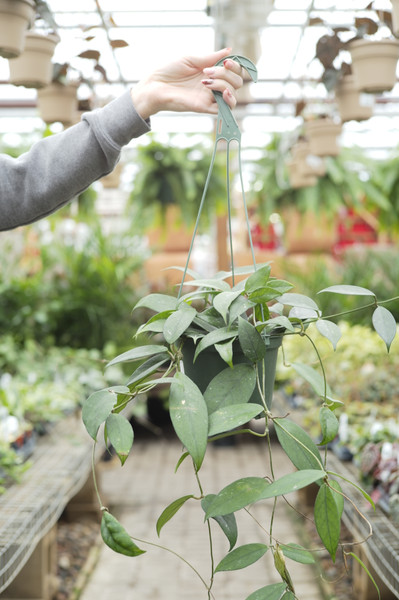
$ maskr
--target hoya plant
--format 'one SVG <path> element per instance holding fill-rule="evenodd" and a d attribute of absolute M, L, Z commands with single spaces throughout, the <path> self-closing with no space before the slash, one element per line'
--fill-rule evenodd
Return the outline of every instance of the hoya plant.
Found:
<path fill-rule="evenodd" d="M 213 599 L 212 584 L 219 571 L 239 571 L 256 562 L 267 552 L 273 553 L 275 568 L 282 582 L 249 591 L 246 600 L 293 600 L 298 598 L 285 558 L 302 563 L 313 563 L 321 549 L 311 550 L 278 538 L 279 533 L 273 529 L 273 516 L 270 523 L 258 523 L 265 536 L 264 542 L 238 545 L 238 528 L 235 514 L 242 510 L 250 511 L 254 503 L 272 503 L 272 516 L 278 502 L 294 491 L 316 483 L 319 489 L 314 504 L 314 520 L 322 545 L 334 562 L 338 551 L 351 556 L 372 576 L 350 546 L 340 542 L 341 519 L 345 503 L 354 503 L 340 486 L 341 474 L 329 470 L 327 445 L 336 437 L 338 430 L 337 412 L 343 403 L 335 397 L 326 379 L 321 355 L 309 331 L 309 324 L 314 322 L 317 329 L 336 349 L 341 333 L 335 319 L 343 315 L 324 316 L 314 299 L 294 292 L 291 283 L 272 277 L 270 264 L 218 274 L 213 279 L 204 279 L 189 270 L 190 280 L 182 283 L 177 296 L 154 293 L 140 299 L 134 308 L 145 317 L 135 336 L 143 342 L 111 360 L 108 366 L 123 363 L 126 370 L 131 364 L 131 374 L 121 384 L 95 392 L 83 403 L 82 415 L 85 426 L 95 445 L 102 430 L 107 444 L 112 445 L 123 466 L 134 445 L 134 431 L 126 416 L 126 407 L 158 386 L 169 385 L 169 411 L 174 430 L 182 446 L 181 455 L 176 456 L 177 472 L 183 461 L 191 461 L 198 488 L 172 501 L 153 522 L 159 537 L 165 524 L 181 515 L 187 502 L 198 503 L 198 517 L 209 533 L 211 575 L 208 582 L 193 569 L 204 585 L 204 597 Z M 276 355 L 288 335 L 307 338 L 318 368 L 296 363 L 289 365 L 312 386 L 319 398 L 320 441 L 316 443 L 307 432 L 289 417 L 274 413 L 273 388 Z M 201 467 L 206 459 L 208 444 L 224 436 L 253 436 L 270 451 L 269 472 L 241 478 L 218 490 L 205 490 L 201 481 Z M 319 292 L 364 297 L 361 309 L 370 311 L 372 324 L 389 349 L 396 333 L 396 321 L 391 313 L 370 289 L 339 284 Z M 101 531 L 104 542 L 115 551 L 134 558 L 143 554 L 145 542 L 137 540 L 103 505 L 98 492 L 102 514 Z M 278 478 L 274 469 L 270 431 L 272 424 L 280 445 L 296 469 L 291 473 Z M 225 556 L 216 559 L 213 552 L 214 527 L 227 538 L 229 549 Z M 247 425 L 253 419 L 260 419 L 263 429 Z M 368 503 L 375 506 L 369 495 L 361 490 Z M 210 362 L 204 363 L 209 352 Z"/>

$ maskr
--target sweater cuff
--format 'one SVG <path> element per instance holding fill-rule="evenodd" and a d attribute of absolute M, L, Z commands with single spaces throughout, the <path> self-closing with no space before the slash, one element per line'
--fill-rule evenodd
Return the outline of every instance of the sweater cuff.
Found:
<path fill-rule="evenodd" d="M 121 147 L 126 145 L 134 138 L 138 137 L 151 130 L 151 126 L 150 119 L 144 120 L 137 112 L 132 101 L 130 91 L 127 91 L 102 108 L 84 114 L 82 118 L 86 120 L 94 126 L 95 130 L 103 132 L 101 134 L 117 147 Z"/>

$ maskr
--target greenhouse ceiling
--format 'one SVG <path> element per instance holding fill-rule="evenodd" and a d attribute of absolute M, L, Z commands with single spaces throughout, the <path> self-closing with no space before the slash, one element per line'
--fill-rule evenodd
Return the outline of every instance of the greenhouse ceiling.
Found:
<path fill-rule="evenodd" d="M 109 100 L 134 83 L 159 64 L 184 54 L 202 54 L 226 45 L 232 46 L 234 52 L 248 56 L 257 64 L 259 80 L 244 92 L 234 113 L 241 124 L 244 146 L 257 146 L 265 144 L 274 131 L 294 136 L 303 121 L 296 114 L 297 102 L 305 101 L 310 111 L 334 114 L 336 109 L 333 99 L 320 82 L 323 67 L 315 57 L 316 42 L 327 30 L 326 26 L 344 26 L 353 23 L 354 17 L 365 15 L 369 0 L 210 0 L 148 0 L 144 3 L 133 0 L 47 0 L 60 38 L 54 57 L 54 62 L 70 64 L 87 78 L 93 78 L 96 96 L 102 102 Z M 341 142 L 345 146 L 359 145 L 378 155 L 399 145 L 399 88 L 397 84 L 392 91 L 379 96 L 368 96 L 369 102 L 375 103 L 373 117 L 366 121 L 345 123 Z M 8 61 L 0 57 L 0 133 L 25 132 L 42 126 L 36 111 L 36 91 L 8 84 Z M 175 133 L 212 131 L 213 121 L 209 116 L 161 114 L 153 118 L 154 131 Z M 78 56 L 86 50 L 99 50 L 99 63 L 106 74 L 106 82 L 99 70 L 93 70 L 94 62 Z M 390 10 L 390 0 L 375 0 L 373 8 Z M 81 86 L 80 95 L 91 94 L 91 90 Z M 122 40 L 123 47 L 113 47 L 114 40 Z M 38 19 L 37 27 L 48 27 Z"/>

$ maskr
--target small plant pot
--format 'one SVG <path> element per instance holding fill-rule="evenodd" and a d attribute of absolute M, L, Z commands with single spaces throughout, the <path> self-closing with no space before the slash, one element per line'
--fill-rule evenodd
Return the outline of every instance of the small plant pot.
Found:
<path fill-rule="evenodd" d="M 399 0 L 391 0 L 392 10 L 392 20 L 393 32 L 395 36 L 399 36 Z"/>
<path fill-rule="evenodd" d="M 368 120 L 373 115 L 373 108 L 369 101 L 365 102 L 365 98 L 366 94 L 361 94 L 356 85 L 356 81 L 353 75 L 346 75 L 340 82 L 336 91 L 336 99 L 341 120 L 344 123 L 352 120 L 357 121 L 361 121 Z"/>
<path fill-rule="evenodd" d="M 187 339 L 183 348 L 183 358 L 184 372 L 198 387 L 203 394 L 212 379 L 222 371 L 229 367 L 214 347 L 207 348 L 198 355 L 197 359 L 193 362 L 195 350 L 195 346 L 191 339 Z M 283 335 L 276 335 L 268 338 L 268 342 L 265 358 L 259 363 L 258 367 L 260 371 L 259 375 L 262 382 L 263 372 L 265 373 L 265 391 L 264 389 L 266 403 L 269 409 L 271 408 L 275 378 L 278 350 L 282 343 Z M 233 346 L 233 364 L 250 363 L 241 350 L 237 341 Z M 262 404 L 259 392 L 256 388 L 249 400 L 249 402 Z"/>
<path fill-rule="evenodd" d="M 349 49 L 352 60 L 352 70 L 358 90 L 369 93 L 378 94 L 392 89 L 396 82 L 396 69 L 399 56 L 399 41 L 395 39 L 377 40 L 368 40 L 360 39 L 350 42 Z"/>
<path fill-rule="evenodd" d="M 47 123 L 60 122 L 66 126 L 71 124 L 74 120 L 77 110 L 78 103 L 77 98 L 77 85 L 72 84 L 68 85 L 63 85 L 54 81 L 51 85 L 39 90 L 37 98 L 40 117 Z"/>
<path fill-rule="evenodd" d="M 25 41 L 25 32 L 31 25 L 34 19 L 35 11 L 35 4 L 33 0 L 0 0 L 0 56 L 9 59 L 13 59 L 19 56 L 23 52 Z"/>
<path fill-rule="evenodd" d="M 305 122 L 305 135 L 309 142 L 311 154 L 322 157 L 331 156 L 339 156 L 340 150 L 337 139 L 342 130 L 342 125 L 329 118 L 320 118 Z"/>
<path fill-rule="evenodd" d="M 28 31 L 25 36 L 25 48 L 22 54 L 9 62 L 10 74 L 10 81 L 13 85 L 39 89 L 44 87 L 50 84 L 52 79 L 53 67 L 51 60 L 56 46 L 60 39 L 58 36 L 53 34 L 45 35 L 35 31 Z"/>
<path fill-rule="evenodd" d="M 294 160 L 288 164 L 289 170 L 289 178 L 290 184 L 292 188 L 297 189 L 308 187 L 312 187 L 316 185 L 318 180 L 316 174 L 307 172 L 307 168 L 303 169 L 304 161 Z"/>

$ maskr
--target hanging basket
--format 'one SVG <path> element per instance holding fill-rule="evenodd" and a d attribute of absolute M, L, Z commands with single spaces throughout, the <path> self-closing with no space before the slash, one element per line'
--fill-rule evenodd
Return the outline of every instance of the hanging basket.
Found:
<path fill-rule="evenodd" d="M 203 394 L 212 379 L 222 371 L 229 368 L 225 361 L 221 358 L 214 346 L 208 348 L 198 355 L 194 363 L 195 345 L 191 339 L 187 338 L 183 346 L 183 359 L 184 371 L 198 387 Z M 269 409 L 271 408 L 275 378 L 278 352 L 283 340 L 283 334 L 270 336 L 265 339 L 266 349 L 266 354 L 264 359 L 258 363 L 259 377 L 261 382 L 264 376 L 265 386 L 263 391 L 266 403 Z M 233 364 L 235 365 L 244 363 L 251 364 L 244 354 L 241 350 L 238 342 L 233 343 Z M 261 397 L 256 387 L 248 402 L 262 404 Z"/>
<path fill-rule="evenodd" d="M 55 82 L 42 89 L 38 90 L 38 94 L 37 98 L 40 117 L 47 123 L 61 122 L 63 125 L 68 126 L 73 122 L 78 108 L 77 93 L 78 86 L 75 84 L 63 85 L 57 82 Z"/>
<path fill-rule="evenodd" d="M 297 189 L 308 187 L 314 187 L 317 183 L 317 176 L 302 170 L 301 167 L 302 163 L 297 160 L 293 160 L 288 164 L 289 174 L 289 178 L 290 184 L 292 188 Z"/>
<path fill-rule="evenodd" d="M 377 40 L 368 40 L 361 39 L 352 41 L 349 45 L 349 49 L 352 59 L 352 69 L 355 79 L 357 88 L 361 91 L 369 93 L 379 94 L 385 91 L 389 91 L 394 87 L 396 80 L 396 71 L 399 54 L 399 41 L 395 39 Z"/>
<path fill-rule="evenodd" d="M 28 31 L 25 36 L 25 47 L 23 53 L 17 58 L 11 60 L 9 64 L 10 70 L 10 82 L 14 85 L 40 89 L 50 84 L 52 79 L 53 67 L 51 60 L 56 46 L 60 39 L 57 35 L 51 34 L 45 35 L 36 31 Z"/>
<path fill-rule="evenodd" d="M 330 156 L 339 156 L 340 150 L 337 139 L 342 130 L 342 125 L 329 118 L 319 118 L 305 122 L 305 135 L 308 140 L 311 153 L 317 156 L 323 157 Z"/>
<path fill-rule="evenodd" d="M 356 86 L 356 81 L 353 75 L 346 75 L 339 83 L 336 92 L 336 99 L 341 120 L 344 123 L 352 120 L 357 121 L 361 121 L 368 120 L 373 115 L 373 108 L 366 94 L 362 94 Z"/>

